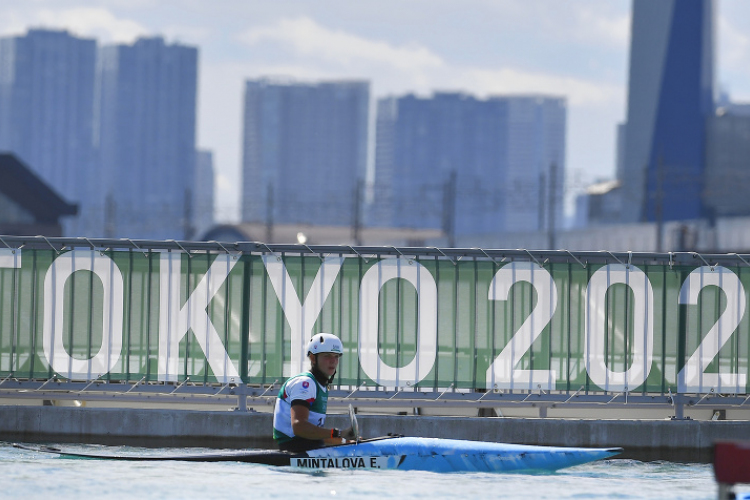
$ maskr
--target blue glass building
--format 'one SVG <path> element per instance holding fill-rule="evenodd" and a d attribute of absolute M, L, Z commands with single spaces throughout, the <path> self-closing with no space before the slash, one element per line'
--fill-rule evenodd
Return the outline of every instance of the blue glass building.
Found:
<path fill-rule="evenodd" d="M 483 99 L 460 93 L 437 93 L 430 97 L 405 96 L 381 99 L 378 103 L 374 198 L 368 224 L 379 226 L 426 228 L 441 228 L 450 236 L 476 235 L 489 233 L 537 231 L 548 228 L 550 213 L 558 214 L 557 222 L 561 224 L 564 176 L 566 103 L 564 98 L 545 96 L 499 96 Z"/>
<path fill-rule="evenodd" d="M 624 145 L 624 161 L 617 174 L 622 186 L 622 222 L 696 219 L 705 215 L 703 196 L 706 155 L 706 122 L 714 113 L 714 6 L 712 0 L 634 0 L 633 8 L 629 82 L 628 111 Z"/>
<path fill-rule="evenodd" d="M 242 222 L 347 226 L 356 224 L 363 195 L 361 187 L 366 176 L 369 108 L 369 83 L 365 81 L 296 82 L 292 80 L 264 78 L 246 81 L 244 98 Z"/>
<path fill-rule="evenodd" d="M 196 154 L 195 149 L 198 55 L 197 48 L 176 44 L 166 44 L 161 37 L 139 39 L 131 45 L 121 44 L 102 47 L 99 56 L 99 99 L 97 103 L 97 134 L 106 203 L 104 211 L 106 236 L 117 237 L 163 239 L 182 239 L 194 237 L 195 185 Z"/>
<path fill-rule="evenodd" d="M 0 150 L 13 153 L 47 184 L 67 201 L 79 204 L 79 216 L 63 221 L 64 234 L 74 236 L 101 236 L 101 215 L 103 207 L 98 195 L 98 173 L 95 167 L 93 124 L 96 48 L 95 40 L 75 37 L 64 31 L 32 29 L 25 35 L 0 39 Z"/>

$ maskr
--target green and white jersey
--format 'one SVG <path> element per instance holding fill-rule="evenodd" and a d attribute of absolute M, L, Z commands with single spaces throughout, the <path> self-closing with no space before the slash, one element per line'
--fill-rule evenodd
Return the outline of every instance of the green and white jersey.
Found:
<path fill-rule="evenodd" d="M 274 430 L 273 435 L 274 439 L 280 442 L 290 441 L 294 436 L 291 424 L 291 403 L 296 400 L 305 400 L 311 405 L 308 421 L 320 427 L 324 427 L 326 416 L 328 395 L 327 388 L 319 383 L 311 373 L 306 372 L 288 379 L 282 386 L 276 399 L 273 423 Z"/>

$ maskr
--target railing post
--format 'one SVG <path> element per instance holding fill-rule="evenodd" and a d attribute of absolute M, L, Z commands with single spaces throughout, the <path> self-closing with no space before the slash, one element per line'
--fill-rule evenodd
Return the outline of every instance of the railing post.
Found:
<path fill-rule="evenodd" d="M 672 400 L 675 412 L 675 414 L 672 418 L 672 420 L 685 420 L 684 411 L 684 400 L 685 396 L 681 394 L 676 394 L 672 396 Z"/>
<path fill-rule="evenodd" d="M 235 388 L 235 392 L 238 398 L 238 404 L 237 411 L 243 412 L 247 412 L 247 387 L 243 382 Z"/>

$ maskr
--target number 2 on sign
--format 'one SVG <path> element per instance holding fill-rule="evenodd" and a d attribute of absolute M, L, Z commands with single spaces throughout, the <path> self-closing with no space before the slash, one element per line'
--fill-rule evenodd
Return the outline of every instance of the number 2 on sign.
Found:
<path fill-rule="evenodd" d="M 706 373 L 705 370 L 729 339 L 739 325 L 745 312 L 746 304 L 745 290 L 738 277 L 730 270 L 720 266 L 712 268 L 705 266 L 692 271 L 681 287 L 679 302 L 683 304 L 697 305 L 699 292 L 707 286 L 717 286 L 725 293 L 727 300 L 725 310 L 705 336 L 698 347 L 678 375 L 678 392 L 706 392 L 710 390 L 719 393 L 745 393 L 746 375 L 742 373 Z"/>
<path fill-rule="evenodd" d="M 554 314 L 557 303 L 557 288 L 551 275 L 547 270 L 535 264 L 527 262 L 513 262 L 500 269 L 495 275 L 490 285 L 488 297 L 491 300 L 507 300 L 512 286 L 521 282 L 528 282 L 536 291 L 537 301 L 533 310 L 486 372 L 487 387 L 501 389 L 533 389 L 551 390 L 555 388 L 556 374 L 554 370 L 523 370 L 515 367 L 523 355 L 528 351 L 550 321 Z"/>

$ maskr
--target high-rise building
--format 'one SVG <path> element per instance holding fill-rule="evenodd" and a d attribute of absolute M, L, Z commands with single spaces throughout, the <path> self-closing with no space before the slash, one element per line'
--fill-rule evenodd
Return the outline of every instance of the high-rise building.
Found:
<path fill-rule="evenodd" d="M 480 99 L 465 94 L 438 93 L 431 97 L 404 96 L 380 99 L 377 108 L 374 197 L 368 220 L 368 224 L 395 227 L 442 228 L 448 236 L 518 231 L 535 231 L 549 229 L 550 224 L 562 224 L 565 144 L 566 103 L 564 98 L 545 96 L 511 96 Z"/>
<path fill-rule="evenodd" d="M 177 44 L 166 45 L 162 38 L 141 38 L 131 45 L 112 45 L 101 48 L 98 66 L 97 136 L 106 202 L 106 234 L 113 237 L 168 239 L 194 238 L 194 220 L 195 144 L 198 52 L 196 48 Z"/>
<path fill-rule="evenodd" d="M 714 5 L 712 0 L 633 0 L 627 120 L 624 145 L 624 162 L 617 174 L 622 186 L 621 222 L 662 221 L 700 218 L 705 213 L 702 199 L 706 152 L 706 121 L 714 112 Z"/>
<path fill-rule="evenodd" d="M 242 208 L 242 220 L 248 222 L 263 222 L 271 226 L 275 223 L 297 223 L 323 225 L 357 225 L 361 204 L 361 182 L 365 179 L 367 163 L 369 100 L 369 83 L 362 81 L 336 81 L 309 83 L 270 79 L 246 81 L 244 111 Z"/>
<path fill-rule="evenodd" d="M 69 32 L 33 29 L 25 35 L 0 39 L 0 150 L 13 153 L 37 175 L 67 201 L 79 204 L 79 217 L 63 220 L 64 234 L 71 236 L 101 236 L 102 204 L 98 190 L 98 172 L 95 167 L 93 143 L 93 118 L 96 48 L 96 41 L 72 36 Z"/>
<path fill-rule="evenodd" d="M 215 183 L 214 172 L 213 155 L 211 151 L 198 150 L 196 154 L 196 165 L 194 189 L 194 223 L 194 235 L 199 238 L 214 226 L 214 187 Z"/>

